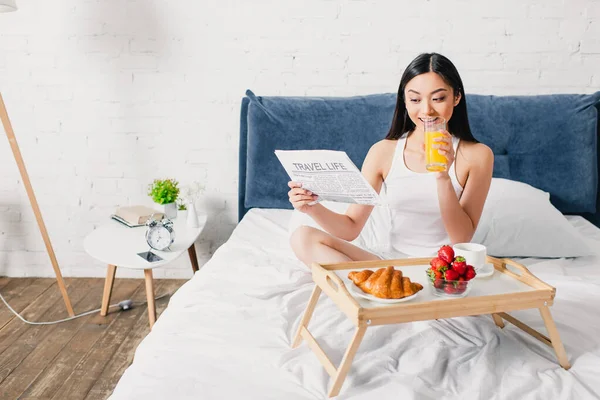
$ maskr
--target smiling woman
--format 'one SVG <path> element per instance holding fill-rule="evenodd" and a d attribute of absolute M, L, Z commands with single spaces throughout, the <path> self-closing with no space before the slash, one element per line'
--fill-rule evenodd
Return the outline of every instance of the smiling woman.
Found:
<path fill-rule="evenodd" d="M 477 227 L 492 178 L 493 156 L 491 149 L 475 140 L 469 127 L 464 88 L 458 72 L 450 60 L 438 53 L 426 53 L 420 55 L 411 62 L 402 75 L 398 92 L 397 102 L 390 130 L 385 139 L 374 144 L 368 152 L 361 171 L 376 191 L 387 198 L 390 211 L 391 225 L 390 240 L 393 251 L 415 256 L 430 256 L 443 244 L 469 242 Z M 291 245 L 299 259 L 309 266 L 312 262 L 327 263 L 378 259 L 389 255 L 376 254 L 349 243 L 359 235 L 372 211 L 374 206 L 351 205 L 344 214 L 338 214 L 319 204 L 311 205 L 317 197 L 303 189 L 295 182 L 290 182 L 289 198 L 294 208 L 311 216 L 325 231 L 301 225 L 291 236 Z M 426 168 L 424 124 L 442 120 L 447 122 L 447 129 L 442 129 L 433 146 L 446 161 L 445 171 L 429 173 Z"/>

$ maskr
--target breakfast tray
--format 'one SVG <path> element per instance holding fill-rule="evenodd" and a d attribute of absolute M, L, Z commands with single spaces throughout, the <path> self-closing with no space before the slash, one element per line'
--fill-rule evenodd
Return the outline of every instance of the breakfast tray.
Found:
<path fill-rule="evenodd" d="M 503 328 L 506 320 L 554 349 L 560 365 L 566 369 L 570 368 L 567 356 L 549 309 L 555 296 L 555 288 L 545 283 L 536 277 L 524 266 L 506 258 L 500 259 L 487 256 L 487 263 L 493 264 L 495 270 L 492 277 L 475 279 L 467 297 L 459 298 L 441 298 L 433 295 L 425 272 L 432 258 L 415 258 L 331 264 L 312 263 L 312 277 L 316 284 L 309 301 L 292 345 L 295 349 L 304 338 L 333 380 L 329 393 L 330 398 L 338 395 L 355 355 L 368 327 L 380 325 L 466 316 L 490 314 L 498 327 Z M 346 286 L 353 284 L 347 277 L 348 270 L 381 268 L 391 265 L 401 268 L 404 276 L 409 277 L 411 281 L 421 283 L 424 287 L 413 300 L 396 304 L 381 304 L 353 297 Z M 351 321 L 357 328 L 339 366 L 336 368 L 308 330 L 308 326 L 321 292 L 325 293 Z M 511 316 L 506 312 L 533 308 L 539 309 L 549 335 L 548 337 Z"/>

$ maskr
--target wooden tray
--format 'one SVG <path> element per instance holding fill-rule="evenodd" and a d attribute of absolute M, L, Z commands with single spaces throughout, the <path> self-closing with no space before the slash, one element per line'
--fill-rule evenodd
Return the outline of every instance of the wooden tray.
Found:
<path fill-rule="evenodd" d="M 331 264 L 323 264 L 313 263 L 311 268 L 313 280 L 316 284 L 295 337 L 292 347 L 297 347 L 303 339 L 317 356 L 333 380 L 329 393 L 329 397 L 337 396 L 351 365 L 354 356 L 368 327 L 372 326 L 464 316 L 490 314 L 498 327 L 503 329 L 505 320 L 513 324 L 554 349 L 560 365 L 566 369 L 570 368 L 566 353 L 548 307 L 552 305 L 556 289 L 534 276 L 526 267 L 510 259 L 500 259 L 488 256 L 486 261 L 493 264 L 495 269 L 494 275 L 488 278 L 476 279 L 468 284 L 473 286 L 468 296 L 461 298 L 441 298 L 433 295 L 425 272 L 432 258 L 415 258 Z M 354 298 L 348 290 L 347 270 L 374 269 L 389 266 L 402 267 L 403 274 L 424 286 L 423 290 L 413 300 L 396 304 L 382 304 L 359 298 Z M 335 367 L 309 331 L 308 326 L 321 292 L 325 293 L 354 324 L 357 328 L 338 368 Z M 511 316 L 507 312 L 533 308 L 538 308 L 548 330 L 549 338 Z"/>

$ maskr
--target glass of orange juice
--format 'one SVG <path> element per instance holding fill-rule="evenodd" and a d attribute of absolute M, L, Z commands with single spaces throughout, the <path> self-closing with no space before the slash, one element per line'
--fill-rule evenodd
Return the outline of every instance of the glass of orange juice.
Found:
<path fill-rule="evenodd" d="M 439 153 L 437 148 L 433 148 L 433 144 L 442 144 L 442 142 L 434 141 L 435 138 L 445 136 L 441 131 L 446 129 L 446 120 L 440 117 L 424 120 L 425 145 L 426 165 L 426 170 L 432 172 L 447 171 L 447 161 L 446 157 Z"/>

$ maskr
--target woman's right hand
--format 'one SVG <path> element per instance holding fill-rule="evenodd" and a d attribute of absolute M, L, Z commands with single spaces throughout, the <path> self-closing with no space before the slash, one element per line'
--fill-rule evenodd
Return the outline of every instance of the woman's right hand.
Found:
<path fill-rule="evenodd" d="M 291 181 L 287 183 L 291 190 L 288 192 L 289 200 L 293 207 L 297 210 L 301 212 L 306 213 L 311 206 L 309 204 L 317 200 L 319 197 L 308 190 L 302 189 L 302 185 L 298 182 Z"/>

